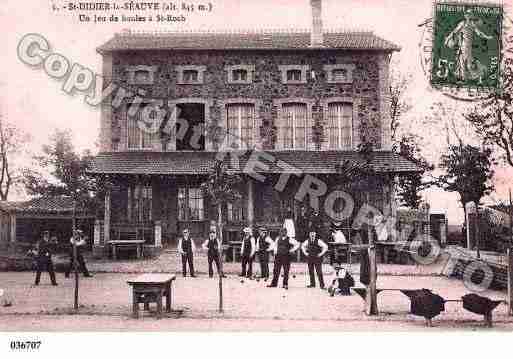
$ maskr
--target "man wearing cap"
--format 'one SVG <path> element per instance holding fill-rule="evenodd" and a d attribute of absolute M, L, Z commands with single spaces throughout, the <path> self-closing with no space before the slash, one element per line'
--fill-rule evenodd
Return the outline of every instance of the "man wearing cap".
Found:
<path fill-rule="evenodd" d="M 281 227 L 279 236 L 275 240 L 273 247 L 275 258 L 273 273 L 273 278 L 271 284 L 266 287 L 277 287 L 278 281 L 282 266 L 284 270 L 283 288 L 288 290 L 288 282 L 290 267 L 291 259 L 291 255 L 299 248 L 299 244 L 296 240 L 291 238 L 287 236 L 287 230 Z"/>
<path fill-rule="evenodd" d="M 65 273 L 65 277 L 68 278 L 74 266 L 74 246 L 76 246 L 76 258 L 80 269 L 83 273 L 85 277 L 92 277 L 87 268 L 82 254 L 82 251 L 86 244 L 85 238 L 84 238 L 82 230 L 76 229 L 74 233 L 70 240 L 70 262 L 68 267 Z"/>
<path fill-rule="evenodd" d="M 317 275 L 321 289 L 325 288 L 322 270 L 322 258 L 324 254 L 328 251 L 328 246 L 322 240 L 317 238 L 317 234 L 315 229 L 311 228 L 309 231 L 309 236 L 308 240 L 304 241 L 302 245 L 302 250 L 307 259 L 310 283 L 307 287 L 311 288 L 315 287 L 315 277 L 314 268 Z"/>
<path fill-rule="evenodd" d="M 252 266 L 254 257 L 256 250 L 255 240 L 252 234 L 251 228 L 247 227 L 243 229 L 243 237 L 240 254 L 241 254 L 241 263 L 242 269 L 240 277 L 245 277 L 252 278 Z"/>
<path fill-rule="evenodd" d="M 183 236 L 179 238 L 178 245 L 178 250 L 181 255 L 182 259 L 182 269 L 183 277 L 186 277 L 187 273 L 187 264 L 188 264 L 190 272 L 191 277 L 195 277 L 195 274 L 193 260 L 193 253 L 196 249 L 194 242 L 190 237 L 189 231 L 186 227 L 183 231 Z"/>
<path fill-rule="evenodd" d="M 43 238 L 39 240 L 36 244 L 36 253 L 37 251 L 36 259 L 37 271 L 35 281 L 36 287 L 40 282 L 41 272 L 45 270 L 49 273 L 52 285 L 57 286 L 52 258 L 52 244 L 50 241 L 50 235 L 49 231 L 43 231 Z"/>
<path fill-rule="evenodd" d="M 256 245 L 257 249 L 258 257 L 260 265 L 260 272 L 261 276 L 266 282 L 269 277 L 269 252 L 273 250 L 273 242 L 271 238 L 267 235 L 267 231 L 265 227 L 260 227 Z"/>
<path fill-rule="evenodd" d="M 207 251 L 208 266 L 209 276 L 211 279 L 213 276 L 213 262 L 215 262 L 218 274 L 224 277 L 221 271 L 220 266 L 220 262 L 219 251 L 221 247 L 221 243 L 217 236 L 216 232 L 211 230 L 209 233 L 209 238 L 203 243 L 202 248 Z"/>

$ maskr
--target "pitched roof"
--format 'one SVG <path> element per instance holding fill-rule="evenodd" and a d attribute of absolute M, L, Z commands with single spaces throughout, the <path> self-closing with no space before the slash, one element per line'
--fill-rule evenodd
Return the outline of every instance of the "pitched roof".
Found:
<path fill-rule="evenodd" d="M 0 209 L 7 211 L 43 213 L 52 213 L 73 212 L 73 201 L 70 197 L 62 196 L 42 196 L 25 201 L 11 202 L 0 202 Z"/>
<path fill-rule="evenodd" d="M 365 162 L 361 154 L 353 151 L 272 151 L 262 152 L 258 151 L 232 152 L 177 152 L 115 152 L 101 153 L 92 160 L 89 170 L 91 174 L 147 174 L 156 175 L 207 174 L 215 162 L 216 158 L 223 159 L 227 162 L 229 171 L 242 173 L 248 168 L 254 168 L 253 171 L 265 173 L 297 173 L 324 174 L 337 173 L 341 165 L 347 162 L 350 163 L 361 164 Z M 416 172 L 421 171 L 416 165 L 395 153 L 387 151 L 381 151 L 372 153 L 371 167 L 377 172 Z M 247 167 L 251 155 L 254 161 Z"/>
<path fill-rule="evenodd" d="M 233 32 L 229 33 L 211 32 L 137 33 L 131 32 L 119 33 L 96 49 L 100 53 L 124 50 L 247 50 L 263 49 L 268 50 L 281 50 L 314 49 L 310 44 L 310 32 L 292 30 L 288 32 L 274 32 L 270 31 L 254 32 Z M 400 47 L 376 35 L 372 32 L 355 31 L 324 32 L 324 43 L 322 49 L 367 50 L 378 50 L 387 52 L 399 51 Z"/>

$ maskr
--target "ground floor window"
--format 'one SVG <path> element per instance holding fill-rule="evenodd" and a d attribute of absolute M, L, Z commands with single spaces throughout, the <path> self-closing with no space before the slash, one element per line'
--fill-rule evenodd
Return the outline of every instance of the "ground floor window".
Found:
<path fill-rule="evenodd" d="M 232 203 L 228 203 L 227 206 L 227 218 L 229 222 L 241 222 L 245 220 L 245 214 L 243 202 L 242 200 L 239 200 Z"/>
<path fill-rule="evenodd" d="M 199 188 L 179 188 L 178 195 L 178 219 L 181 221 L 185 221 L 204 220 L 205 216 L 204 201 L 203 191 Z"/>
<path fill-rule="evenodd" d="M 152 204 L 153 206 L 152 190 L 151 186 L 136 185 L 128 188 L 127 212 L 127 216 L 130 221 L 143 222 L 152 221 Z"/>

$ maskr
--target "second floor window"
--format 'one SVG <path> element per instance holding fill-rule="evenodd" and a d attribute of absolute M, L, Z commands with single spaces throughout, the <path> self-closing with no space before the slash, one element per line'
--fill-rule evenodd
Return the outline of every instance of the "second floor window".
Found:
<path fill-rule="evenodd" d="M 293 69 L 295 70 L 288 70 L 287 73 L 287 81 L 301 81 L 301 70 L 297 70 Z"/>
<path fill-rule="evenodd" d="M 141 117 L 142 111 L 140 110 L 133 116 L 127 116 L 127 143 L 129 149 L 151 149 L 154 135 L 148 127 L 148 130 L 145 123 Z"/>
<path fill-rule="evenodd" d="M 307 105 L 302 103 L 291 103 L 283 105 L 283 126 L 282 124 L 283 132 L 283 147 L 286 149 L 306 149 L 309 143 L 309 138 L 311 131 L 310 122 L 308 116 Z"/>
<path fill-rule="evenodd" d="M 248 75 L 247 71 L 243 69 L 236 69 L 238 70 L 233 70 L 232 75 L 233 82 L 234 81 L 247 81 Z"/>
<path fill-rule="evenodd" d="M 183 81 L 189 83 L 193 83 L 198 82 L 199 76 L 198 71 L 196 70 L 184 70 L 183 73 Z"/>
<path fill-rule="evenodd" d="M 254 138 L 255 106 L 252 104 L 231 104 L 226 107 L 227 115 L 227 133 L 229 140 L 229 145 L 236 148 L 249 148 L 253 146 L 254 142 Z"/>
<path fill-rule="evenodd" d="M 353 115 L 352 117 L 353 107 L 351 103 L 340 103 L 330 103 L 328 106 L 328 123 L 327 134 L 329 146 L 329 149 L 339 149 L 350 150 L 352 147 L 352 129 Z"/>
<path fill-rule="evenodd" d="M 347 80 L 348 76 L 348 70 L 346 69 L 334 69 L 332 73 L 333 79 L 334 81 L 339 82 L 343 82 Z"/>

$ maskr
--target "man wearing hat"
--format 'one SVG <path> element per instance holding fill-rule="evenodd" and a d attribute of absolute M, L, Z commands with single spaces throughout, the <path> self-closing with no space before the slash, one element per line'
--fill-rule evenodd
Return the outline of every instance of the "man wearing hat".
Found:
<path fill-rule="evenodd" d="M 304 241 L 302 245 L 302 250 L 307 259 L 310 283 L 307 287 L 311 288 L 315 287 L 315 277 L 314 268 L 317 275 L 321 289 L 325 288 L 322 270 L 322 258 L 324 254 L 328 251 L 328 246 L 322 240 L 317 238 L 317 233 L 315 228 L 310 228 L 309 232 L 309 236 L 308 240 Z"/>
<path fill-rule="evenodd" d="M 252 278 L 252 266 L 254 257 L 256 250 L 255 240 L 252 234 L 251 228 L 247 227 L 243 231 L 243 237 L 240 254 L 241 254 L 241 260 L 242 270 L 240 276 L 245 277 Z"/>
<path fill-rule="evenodd" d="M 57 286 L 52 258 L 52 244 L 50 241 L 50 235 L 49 231 L 43 231 L 43 238 L 39 240 L 36 244 L 36 253 L 37 251 L 36 259 L 37 271 L 35 281 L 36 287 L 40 282 L 41 272 L 45 270 L 49 273 L 52 285 Z"/>
<path fill-rule="evenodd" d="M 273 250 L 274 250 L 275 258 L 272 283 L 266 287 L 277 287 L 278 281 L 282 266 L 284 270 L 283 288 L 288 290 L 288 282 L 290 267 L 291 259 L 291 255 L 299 248 L 299 244 L 296 240 L 291 238 L 287 236 L 287 230 L 284 228 L 280 228 L 280 233 L 274 243 Z"/>
<path fill-rule="evenodd" d="M 194 242 L 190 237 L 189 231 L 186 227 L 183 231 L 183 236 L 179 238 L 178 245 L 178 250 L 181 255 L 182 259 L 182 269 L 183 277 L 186 277 L 187 271 L 187 262 L 189 267 L 191 277 L 195 277 L 194 265 L 193 260 L 193 252 L 196 250 Z"/>
<path fill-rule="evenodd" d="M 258 257 L 260 264 L 260 271 L 261 277 L 266 281 L 269 277 L 269 252 L 273 250 L 273 242 L 269 235 L 268 237 L 267 231 L 265 227 L 260 227 L 256 245 L 257 249 Z"/>
<path fill-rule="evenodd" d="M 85 237 L 84 239 L 83 231 L 77 228 L 74 233 L 70 240 L 70 262 L 68 267 L 65 273 L 65 277 L 68 278 L 71 272 L 74 267 L 74 246 L 76 246 L 76 256 L 79 268 L 83 273 L 85 277 L 92 277 L 87 268 L 82 254 L 82 251 L 86 244 Z"/>
<path fill-rule="evenodd" d="M 208 266 L 209 276 L 211 279 L 213 276 L 213 262 L 215 262 L 218 274 L 223 277 L 225 276 L 221 273 L 219 251 L 221 247 L 221 242 L 217 236 L 216 231 L 210 230 L 209 234 L 209 238 L 203 243 L 202 248 L 207 251 Z"/>

